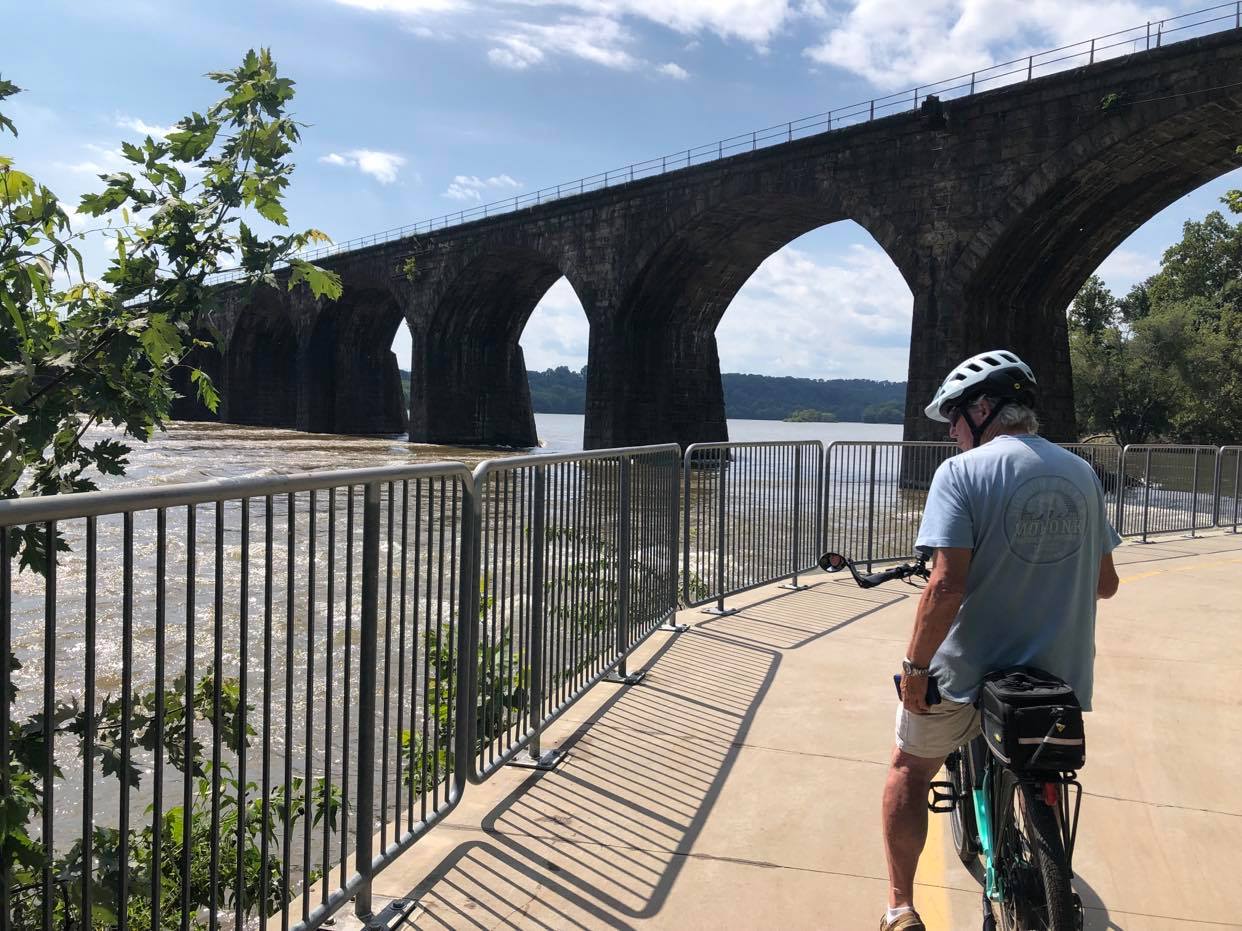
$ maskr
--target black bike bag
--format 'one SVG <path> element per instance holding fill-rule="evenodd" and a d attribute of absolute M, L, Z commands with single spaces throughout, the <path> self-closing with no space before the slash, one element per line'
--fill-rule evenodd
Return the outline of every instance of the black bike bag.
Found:
<path fill-rule="evenodd" d="M 1003 763 L 1014 770 L 1059 771 L 1078 770 L 1085 763 L 1085 735 L 1081 706 L 1071 687 L 1061 679 L 1035 667 L 1017 666 L 1000 670 L 987 676 L 982 683 L 979 700 L 984 738 L 991 752 Z"/>

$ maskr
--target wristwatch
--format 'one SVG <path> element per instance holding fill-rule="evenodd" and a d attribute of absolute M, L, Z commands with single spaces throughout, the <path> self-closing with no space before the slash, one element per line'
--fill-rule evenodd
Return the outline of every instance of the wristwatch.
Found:
<path fill-rule="evenodd" d="M 922 667 L 914 665 L 909 659 L 903 659 L 902 666 L 903 675 L 909 677 L 925 677 L 929 675 L 930 671 L 929 667 Z"/>

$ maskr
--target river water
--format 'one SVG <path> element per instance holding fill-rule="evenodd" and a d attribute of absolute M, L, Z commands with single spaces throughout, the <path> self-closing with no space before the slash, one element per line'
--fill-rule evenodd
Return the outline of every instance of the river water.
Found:
<path fill-rule="evenodd" d="M 491 457 L 532 453 L 564 453 L 582 450 L 583 415 L 541 414 L 534 415 L 541 446 L 530 450 L 497 450 L 408 443 L 403 436 L 363 437 L 310 434 L 289 430 L 206 423 L 173 422 L 148 444 L 135 444 L 126 476 L 100 482 L 109 488 L 315 471 L 450 460 L 473 465 Z M 892 424 L 822 423 L 790 423 L 762 420 L 729 420 L 729 434 L 732 441 L 819 440 L 826 444 L 837 440 L 900 441 L 902 426 Z"/>

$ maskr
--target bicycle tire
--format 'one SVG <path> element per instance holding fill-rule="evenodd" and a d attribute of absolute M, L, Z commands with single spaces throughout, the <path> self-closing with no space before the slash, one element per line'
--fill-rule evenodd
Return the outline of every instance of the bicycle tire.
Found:
<path fill-rule="evenodd" d="M 1077 931 L 1078 925 L 1069 872 L 1054 809 L 1044 802 L 1029 784 L 1015 783 L 1013 787 L 1014 797 L 1004 824 L 998 833 L 997 870 L 1004 888 L 999 906 L 1001 927 L 1006 931 Z"/>
<path fill-rule="evenodd" d="M 977 857 L 980 851 L 971 782 L 967 757 L 970 745 L 963 745 L 945 761 L 949 780 L 957 797 L 950 818 L 954 846 L 960 861 L 969 866 Z"/>

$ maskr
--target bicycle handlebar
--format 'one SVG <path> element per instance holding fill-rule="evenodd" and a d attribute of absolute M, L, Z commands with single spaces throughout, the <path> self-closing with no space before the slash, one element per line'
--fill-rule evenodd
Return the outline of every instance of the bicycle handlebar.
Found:
<path fill-rule="evenodd" d="M 869 589 L 893 580 L 903 580 L 915 577 L 927 579 L 931 572 L 926 566 L 926 560 L 920 556 L 916 562 L 901 564 L 880 572 L 867 574 L 858 571 L 854 562 L 841 554 L 829 552 L 822 555 L 818 561 L 819 567 L 831 574 L 847 568 L 860 588 Z"/>

